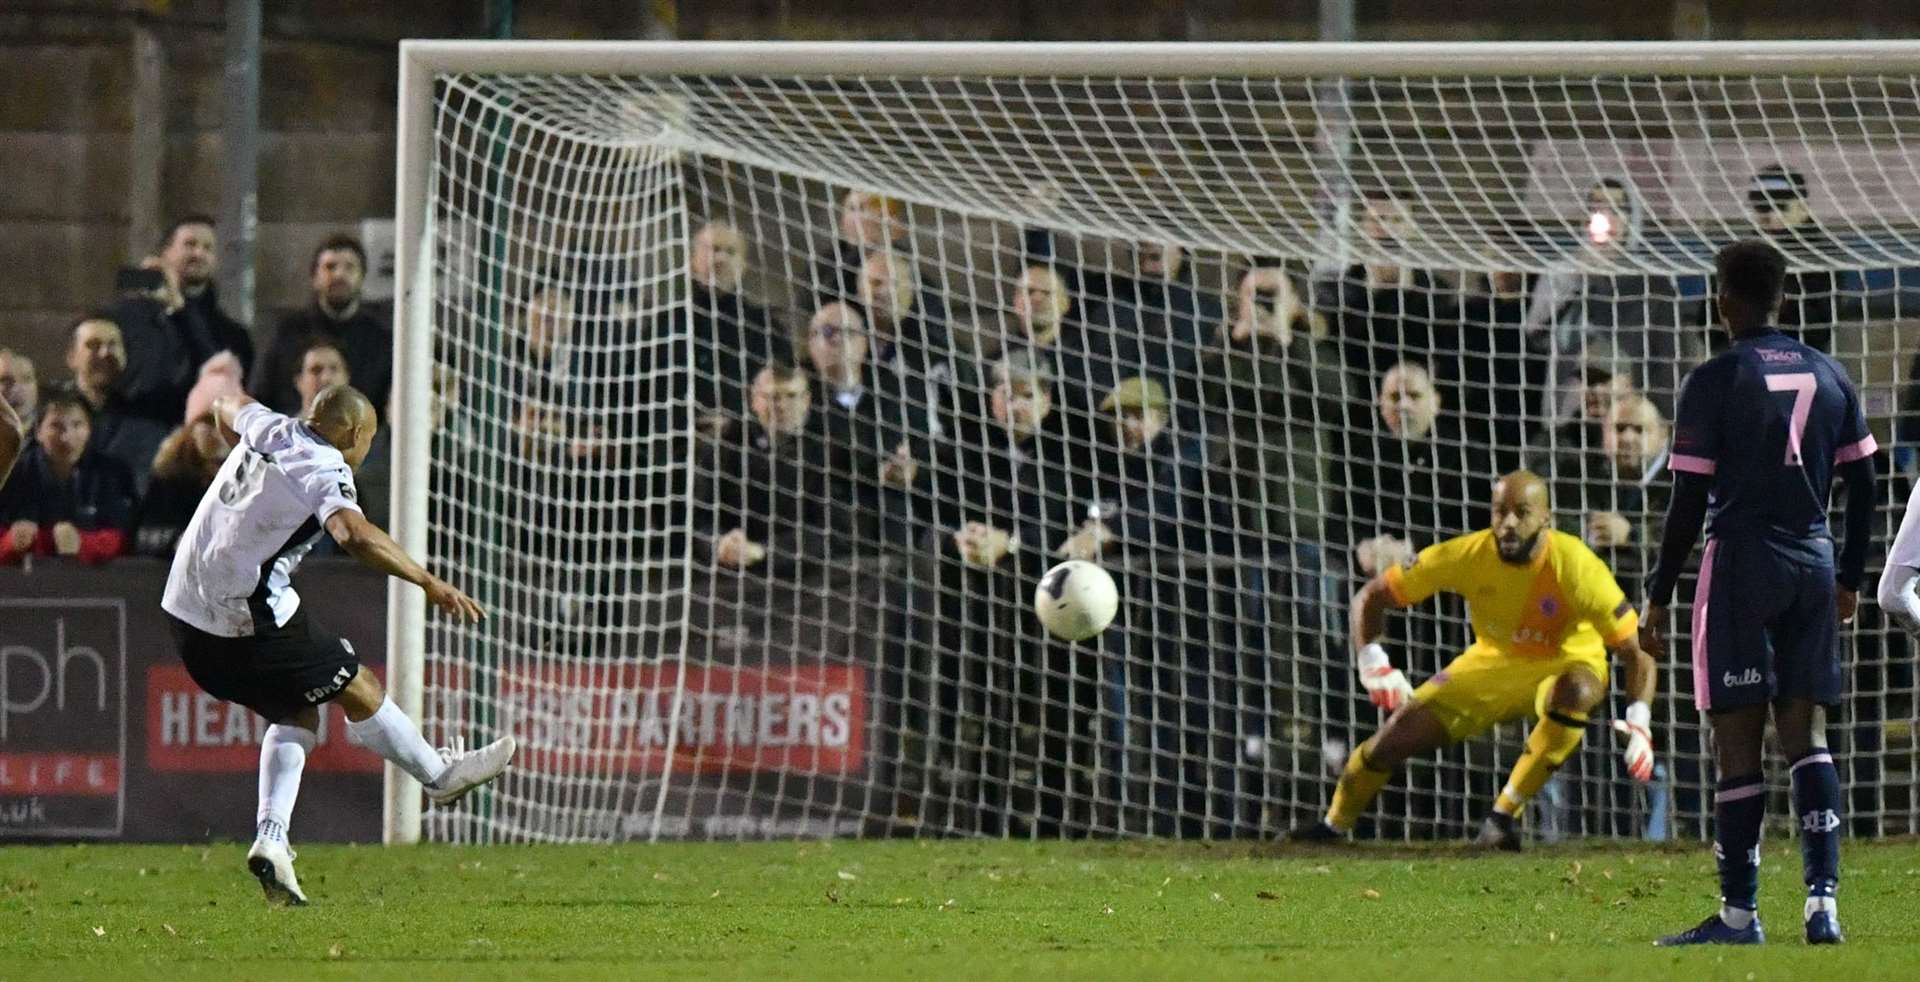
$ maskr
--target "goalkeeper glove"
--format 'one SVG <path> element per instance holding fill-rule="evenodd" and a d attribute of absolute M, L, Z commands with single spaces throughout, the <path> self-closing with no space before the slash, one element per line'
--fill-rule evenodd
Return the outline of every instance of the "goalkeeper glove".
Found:
<path fill-rule="evenodd" d="M 1626 745 L 1623 755 L 1629 774 L 1638 781 L 1645 782 L 1651 779 L 1654 766 L 1654 758 L 1650 730 L 1650 709 L 1647 703 L 1636 701 L 1628 706 L 1623 719 L 1614 721 L 1613 728 L 1626 739 Z"/>
<path fill-rule="evenodd" d="M 1358 654 L 1356 661 L 1361 682 L 1373 704 L 1390 712 L 1397 710 L 1411 698 L 1413 689 L 1403 672 L 1392 667 L 1384 648 L 1377 643 L 1369 643 Z"/>

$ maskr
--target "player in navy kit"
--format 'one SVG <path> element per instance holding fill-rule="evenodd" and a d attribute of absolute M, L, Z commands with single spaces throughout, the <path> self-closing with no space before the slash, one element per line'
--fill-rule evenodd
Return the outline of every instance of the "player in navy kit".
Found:
<path fill-rule="evenodd" d="M 1756 943 L 1765 940 L 1756 913 L 1760 834 L 1764 815 L 1763 740 L 1770 710 L 1790 771 L 1809 897 L 1803 912 L 1809 943 L 1838 943 L 1841 939 L 1833 897 L 1838 877 L 1840 787 L 1824 734 L 1825 708 L 1840 701 L 1844 682 L 1837 627 L 1853 619 L 1869 541 L 1875 482 L 1873 441 L 1852 382 L 1835 360 L 1773 328 L 1786 272 L 1786 257 L 1766 242 L 1751 240 L 1728 245 L 1716 254 L 1721 320 L 1732 336 L 1730 348 L 1690 372 L 1681 391 L 1670 458 L 1676 482 L 1643 628 L 1642 648 L 1663 656 L 1666 607 L 1704 519 L 1709 529 L 1693 606 L 1692 661 L 1696 704 L 1711 721 L 1719 774 L 1715 805 L 1715 852 L 1723 898 L 1721 912 L 1657 944 Z M 1846 486 L 1846 534 L 1837 561 L 1827 519 L 1831 485 L 1836 472 Z"/>

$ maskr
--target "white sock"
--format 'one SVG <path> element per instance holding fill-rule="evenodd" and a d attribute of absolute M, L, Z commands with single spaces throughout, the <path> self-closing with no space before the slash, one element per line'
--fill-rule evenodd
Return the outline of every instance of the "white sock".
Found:
<path fill-rule="evenodd" d="M 302 727 L 275 723 L 267 728 L 262 742 L 258 781 L 257 836 L 284 842 L 296 799 L 306 759 L 316 743 L 316 733 Z"/>
<path fill-rule="evenodd" d="M 1803 920 L 1809 920 L 1817 913 L 1824 911 L 1837 917 L 1837 905 L 1834 897 L 1828 896 L 1809 896 L 1806 901 L 1803 913 Z"/>
<path fill-rule="evenodd" d="M 1721 919 L 1726 925 L 1737 930 L 1743 930 L 1751 924 L 1756 915 L 1754 911 L 1723 904 L 1720 914 Z"/>
<path fill-rule="evenodd" d="M 415 725 L 397 705 L 388 697 L 373 715 L 362 721 L 348 721 L 347 726 L 348 739 L 355 744 L 366 747 L 398 766 L 421 783 L 431 785 L 447 766 L 440 756 L 424 739 Z"/>

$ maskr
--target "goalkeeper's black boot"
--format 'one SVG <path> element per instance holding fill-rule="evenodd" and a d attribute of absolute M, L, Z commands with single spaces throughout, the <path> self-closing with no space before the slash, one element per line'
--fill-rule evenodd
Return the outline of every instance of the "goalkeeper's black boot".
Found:
<path fill-rule="evenodd" d="M 1318 821 L 1307 825 L 1296 826 L 1288 831 L 1284 840 L 1291 843 L 1316 844 L 1329 844 L 1345 842 L 1347 835 L 1324 821 Z"/>
<path fill-rule="evenodd" d="M 1495 811 L 1487 815 L 1473 844 L 1476 849 L 1490 850 L 1495 849 L 1519 852 L 1522 848 L 1522 842 L 1514 816 Z"/>

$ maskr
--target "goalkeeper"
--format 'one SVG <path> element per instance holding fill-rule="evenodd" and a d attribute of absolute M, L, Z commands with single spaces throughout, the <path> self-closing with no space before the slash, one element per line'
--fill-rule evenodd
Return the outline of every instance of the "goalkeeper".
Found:
<path fill-rule="evenodd" d="M 1476 841 L 1478 847 L 1520 849 L 1515 820 L 1525 803 L 1578 748 L 1591 711 L 1607 696 L 1607 649 L 1622 657 L 1632 702 L 1614 728 L 1626 738 L 1625 763 L 1631 776 L 1645 782 L 1653 771 L 1649 703 L 1655 688 L 1655 662 L 1637 645 L 1638 616 L 1603 562 L 1576 537 L 1552 529 L 1549 495 L 1540 477 L 1518 470 L 1501 478 L 1494 487 L 1491 528 L 1429 546 L 1411 564 L 1392 566 L 1366 584 L 1354 598 L 1350 619 L 1360 678 L 1373 704 L 1393 712 L 1384 727 L 1352 752 L 1324 820 L 1288 834 L 1295 841 L 1330 841 L 1344 838 L 1398 766 L 1407 759 L 1531 713 L 1539 719 Z M 1444 590 L 1467 599 L 1476 642 L 1416 691 L 1380 645 L 1388 608 L 1415 605 Z"/>

